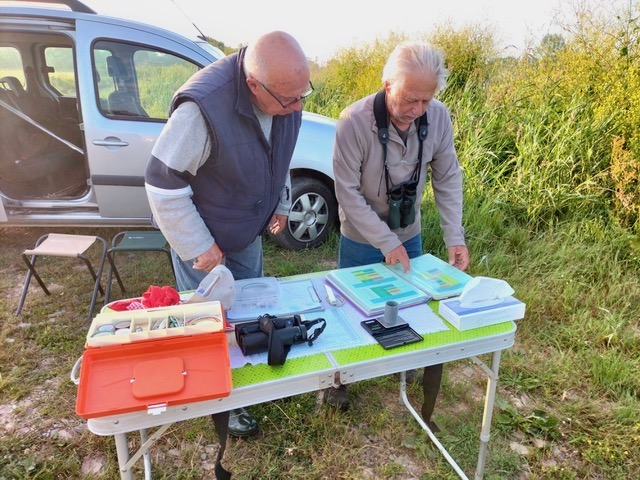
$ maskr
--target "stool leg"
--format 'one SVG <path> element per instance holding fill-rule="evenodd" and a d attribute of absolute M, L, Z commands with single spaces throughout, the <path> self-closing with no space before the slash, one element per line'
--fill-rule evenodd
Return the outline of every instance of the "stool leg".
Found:
<path fill-rule="evenodd" d="M 174 284 L 177 290 L 177 279 L 176 277 L 174 265 L 172 259 L 171 253 L 169 250 L 163 249 L 163 251 L 167 254 L 174 278 Z"/>
<path fill-rule="evenodd" d="M 81 255 L 78 257 L 85 261 L 95 281 L 88 318 L 89 323 L 92 320 L 98 293 L 99 292 L 104 295 L 105 293 L 102 288 L 101 283 L 101 279 L 108 247 L 106 241 L 102 238 L 97 236 L 96 240 L 100 241 L 102 245 L 102 251 L 98 267 L 98 273 L 96 274 L 87 258 Z"/>
<path fill-rule="evenodd" d="M 108 273 L 104 298 L 104 303 L 105 305 L 109 302 L 112 280 L 114 274 L 120 287 L 122 293 L 125 293 L 126 291 L 118 271 L 115 264 L 115 256 L 116 252 L 109 250 L 107 253 L 107 259 L 109 263 L 109 269 Z"/>
<path fill-rule="evenodd" d="M 98 281 L 98 277 L 90 262 L 88 258 L 87 258 L 83 255 L 78 255 L 77 259 L 78 258 L 84 261 L 93 279 L 95 284 L 95 288 L 100 292 L 100 294 L 104 295 L 104 291 L 101 285 Z"/>
<path fill-rule="evenodd" d="M 33 255 L 30 261 L 27 255 L 23 254 L 22 257 L 28 268 L 28 272 L 25 281 L 22 292 L 17 309 L 14 316 L 20 315 L 27 294 L 30 281 L 32 276 L 35 277 L 41 287 L 47 296 L 51 294 L 42 280 L 35 270 L 35 264 L 37 257 L 36 255 Z"/>

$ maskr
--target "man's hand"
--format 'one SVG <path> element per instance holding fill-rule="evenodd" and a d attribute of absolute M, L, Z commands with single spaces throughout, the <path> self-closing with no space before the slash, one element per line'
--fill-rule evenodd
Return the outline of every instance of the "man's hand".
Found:
<path fill-rule="evenodd" d="M 204 270 L 209 272 L 218 265 L 224 263 L 224 254 L 216 243 L 211 248 L 204 253 L 200 255 L 194 259 L 193 266 L 194 270 Z"/>
<path fill-rule="evenodd" d="M 385 262 L 391 265 L 395 265 L 399 262 L 403 267 L 405 273 L 409 273 L 410 269 L 410 261 L 406 249 L 401 245 L 396 248 L 388 253 L 385 257 Z"/>
<path fill-rule="evenodd" d="M 463 245 L 458 246 L 454 246 L 448 247 L 449 263 L 460 270 L 465 271 L 469 264 L 469 253 L 467 247 Z"/>
<path fill-rule="evenodd" d="M 284 230 L 287 220 L 288 216 L 279 214 L 274 214 L 269 223 L 269 229 L 272 234 L 277 234 Z"/>

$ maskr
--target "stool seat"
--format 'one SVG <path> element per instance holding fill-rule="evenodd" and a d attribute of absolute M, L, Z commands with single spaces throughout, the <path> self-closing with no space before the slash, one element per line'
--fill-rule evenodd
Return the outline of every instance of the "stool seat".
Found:
<path fill-rule="evenodd" d="M 49 233 L 42 243 L 38 244 L 32 249 L 26 249 L 23 253 L 27 255 L 55 256 L 76 257 L 84 252 L 96 241 L 97 237 L 95 236 L 77 235 Z"/>
<path fill-rule="evenodd" d="M 43 256 L 77 258 L 83 261 L 87 267 L 93 279 L 93 292 L 89 311 L 88 320 L 92 319 L 98 292 L 104 294 L 100 281 L 107 252 L 107 242 L 99 236 L 93 236 L 69 234 L 49 233 L 40 237 L 33 248 L 24 250 L 22 257 L 28 269 L 19 303 L 15 315 L 19 315 L 21 313 L 28 290 L 31 278 L 35 278 L 47 296 L 51 294 L 35 268 L 37 258 Z M 84 254 L 96 241 L 102 244 L 102 252 L 99 258 L 97 274 L 90 260 Z"/>
<path fill-rule="evenodd" d="M 167 241 L 164 236 L 160 231 L 127 231 L 125 232 L 121 232 L 115 236 L 112 242 L 111 252 L 120 251 L 166 251 Z"/>
<path fill-rule="evenodd" d="M 123 294 L 126 291 L 120 275 L 116 267 L 115 258 L 115 253 L 128 251 L 132 252 L 155 251 L 162 252 L 167 255 L 175 279 L 175 273 L 167 240 L 159 230 L 152 230 L 148 231 L 123 231 L 116 234 L 112 239 L 111 246 L 107 252 L 107 258 L 109 262 L 109 271 L 107 277 L 104 302 L 105 306 L 109 302 L 111 287 L 114 274 Z"/>

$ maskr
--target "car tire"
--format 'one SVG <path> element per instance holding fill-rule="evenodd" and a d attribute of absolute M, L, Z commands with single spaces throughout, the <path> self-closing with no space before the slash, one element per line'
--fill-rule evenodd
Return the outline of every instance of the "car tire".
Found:
<path fill-rule="evenodd" d="M 324 243 L 336 223 L 337 215 L 337 202 L 331 189 L 321 181 L 314 178 L 304 177 L 293 177 L 292 182 L 292 205 L 285 229 L 276 236 L 269 232 L 270 238 L 279 246 L 292 250 L 299 250 L 317 247 Z"/>

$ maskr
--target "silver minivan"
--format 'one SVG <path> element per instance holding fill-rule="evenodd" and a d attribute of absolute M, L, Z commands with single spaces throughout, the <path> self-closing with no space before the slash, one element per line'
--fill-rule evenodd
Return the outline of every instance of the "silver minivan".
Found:
<path fill-rule="evenodd" d="M 8 4 L 0 0 L 0 226 L 150 226 L 150 211 L 144 187 L 144 173 L 151 149 L 166 121 L 172 95 L 194 72 L 225 55 L 201 38 L 191 39 L 151 25 L 100 15 L 80 2 L 73 0 L 52 1 L 50 6 Z M 287 228 L 273 240 L 286 248 L 299 249 L 320 245 L 337 222 L 337 205 L 333 190 L 332 153 L 335 130 L 335 120 L 306 112 L 291 166 L 293 201 Z"/>

